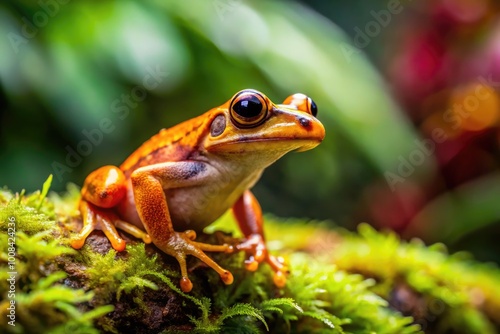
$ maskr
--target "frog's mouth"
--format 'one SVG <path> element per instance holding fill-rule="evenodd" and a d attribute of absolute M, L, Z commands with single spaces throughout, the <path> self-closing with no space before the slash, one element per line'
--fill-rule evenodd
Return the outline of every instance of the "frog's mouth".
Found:
<path fill-rule="evenodd" d="M 239 138 L 236 144 L 241 143 L 260 143 L 267 144 L 270 148 L 275 143 L 280 146 L 285 146 L 289 147 L 292 146 L 296 148 L 292 149 L 300 152 L 309 150 L 316 147 L 322 142 L 323 138 L 309 137 L 311 138 L 291 137 L 278 137 L 274 138 Z"/>
<path fill-rule="evenodd" d="M 293 138 L 287 137 L 265 138 L 245 137 L 241 137 L 234 141 L 221 142 L 206 148 L 210 152 L 217 153 L 224 153 L 243 154 L 246 152 L 280 152 L 284 153 L 292 151 L 303 152 L 314 148 L 322 142 L 322 138 Z"/>

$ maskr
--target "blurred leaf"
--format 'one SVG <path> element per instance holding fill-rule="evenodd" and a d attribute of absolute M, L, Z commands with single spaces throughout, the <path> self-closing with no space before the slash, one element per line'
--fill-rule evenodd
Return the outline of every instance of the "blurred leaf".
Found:
<path fill-rule="evenodd" d="M 320 115 L 326 115 L 328 124 L 326 141 L 335 138 L 329 135 L 332 126 L 337 126 L 349 136 L 375 164 L 382 172 L 394 166 L 399 154 L 411 151 L 414 138 L 418 137 L 383 88 L 383 82 L 364 56 L 357 54 L 347 57 L 342 48 L 349 47 L 346 36 L 334 25 L 318 14 L 294 2 L 270 1 L 258 1 L 250 3 L 241 1 L 221 2 L 225 5 L 217 6 L 215 2 L 193 1 L 164 3 L 165 7 L 191 28 L 216 45 L 221 51 L 253 62 L 265 75 L 270 82 L 284 92 L 302 91 L 313 96 L 320 107 Z M 194 4 L 200 10 L 192 11 Z"/>
<path fill-rule="evenodd" d="M 438 197 L 421 210 L 417 216 L 413 219 L 407 232 L 411 235 L 417 235 L 422 237 L 431 242 L 435 242 L 437 238 L 445 242 L 450 243 L 456 242 L 462 237 L 472 232 L 497 223 L 500 219 L 500 210 L 499 206 L 500 190 L 500 173 L 494 173 L 474 180 L 459 187 L 454 190 L 443 194 Z"/>

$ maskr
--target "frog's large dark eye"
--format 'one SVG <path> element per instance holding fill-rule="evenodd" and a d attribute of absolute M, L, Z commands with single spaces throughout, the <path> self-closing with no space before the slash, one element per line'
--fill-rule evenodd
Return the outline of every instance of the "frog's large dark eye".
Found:
<path fill-rule="evenodd" d="M 261 93 L 251 90 L 245 90 L 236 94 L 233 98 L 230 104 L 230 114 L 232 119 L 236 126 L 243 128 L 254 127 L 261 124 L 266 118 L 268 111 L 268 101 Z"/>
<path fill-rule="evenodd" d="M 316 104 L 312 99 L 308 97 L 310 107 L 310 111 L 312 114 L 312 115 L 316 117 L 318 113 L 318 109 Z"/>
<path fill-rule="evenodd" d="M 298 110 L 311 114 L 316 117 L 318 112 L 318 109 L 316 103 L 309 97 L 305 95 L 300 93 L 296 93 L 296 94 L 289 96 L 283 103 L 283 104 L 292 105 Z"/>

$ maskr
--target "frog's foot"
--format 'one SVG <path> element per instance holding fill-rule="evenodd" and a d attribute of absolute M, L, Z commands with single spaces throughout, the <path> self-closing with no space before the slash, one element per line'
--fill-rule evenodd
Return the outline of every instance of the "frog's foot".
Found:
<path fill-rule="evenodd" d="M 83 227 L 79 234 L 71 238 L 71 246 L 76 249 L 82 248 L 87 238 L 91 232 L 97 229 L 102 230 L 110 242 L 113 248 L 117 251 L 124 251 L 126 244 L 119 234 L 116 228 L 117 228 L 130 234 L 137 238 L 141 239 L 146 243 L 151 243 L 151 239 L 149 235 L 134 225 L 131 224 L 122 220 L 111 210 L 99 208 L 84 200 L 81 200 L 80 207 L 80 211 L 82 215 Z"/>
<path fill-rule="evenodd" d="M 256 271 L 260 263 L 265 262 L 269 264 L 275 273 L 273 279 L 275 285 L 280 288 L 284 287 L 286 283 L 286 276 L 290 272 L 284 261 L 281 257 L 276 257 L 269 254 L 262 235 L 258 234 L 250 234 L 243 242 L 236 246 L 236 250 L 242 250 L 246 252 L 248 256 L 245 262 L 246 269 L 250 271 Z"/>
<path fill-rule="evenodd" d="M 184 232 L 173 232 L 167 240 L 163 243 L 157 242 L 154 243 L 164 252 L 176 258 L 179 263 L 182 277 L 180 281 L 180 286 L 183 292 L 190 292 L 193 286 L 192 282 L 188 278 L 186 262 L 186 256 L 191 255 L 196 257 L 213 269 L 218 273 L 222 281 L 227 285 L 231 284 L 233 281 L 233 275 L 229 271 L 224 269 L 204 253 L 204 251 L 215 252 L 232 252 L 232 246 L 227 244 L 219 245 L 213 245 L 194 241 L 196 234 L 192 229 Z"/>

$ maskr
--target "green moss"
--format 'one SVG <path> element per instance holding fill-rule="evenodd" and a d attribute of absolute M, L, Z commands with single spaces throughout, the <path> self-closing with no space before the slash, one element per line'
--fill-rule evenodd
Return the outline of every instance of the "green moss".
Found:
<path fill-rule="evenodd" d="M 98 298 L 100 303 L 106 303 L 115 297 L 119 301 L 123 293 L 131 293 L 132 290 L 137 289 L 139 294 L 146 288 L 157 290 L 158 286 L 152 281 L 146 278 L 148 276 L 154 276 L 161 272 L 175 277 L 177 273 L 169 272 L 163 269 L 158 262 L 156 253 L 148 257 L 145 251 L 144 243 L 128 244 L 126 252 L 122 257 L 118 257 L 116 250 L 110 249 L 107 254 L 102 255 L 93 251 L 86 245 L 82 250 L 80 259 L 87 268 L 85 272 L 88 278 L 88 283 L 89 287 L 99 293 Z"/>
<path fill-rule="evenodd" d="M 333 260 L 340 269 L 375 278 L 373 290 L 388 300 L 399 285 L 407 288 L 403 294 L 414 293 L 423 301 L 427 312 L 421 320 L 421 324 L 428 325 L 432 322 L 440 332 L 453 331 L 471 333 L 496 333 L 496 328 L 500 323 L 500 271 L 497 266 L 479 263 L 472 260 L 469 254 L 461 253 L 449 255 L 444 244 L 436 244 L 427 248 L 419 239 L 408 242 L 401 241 L 395 233 L 379 233 L 367 224 L 361 224 L 358 230 L 359 234 L 345 233 L 343 240 L 333 253 Z"/>
<path fill-rule="evenodd" d="M 52 231 L 56 228 L 54 222 L 51 218 L 52 214 L 42 213 L 34 207 L 28 205 L 28 201 L 33 202 L 32 199 L 39 196 L 38 195 L 34 196 L 32 195 L 27 197 L 21 196 L 17 196 L 6 203 L 0 212 L 0 231 L 5 234 L 9 231 L 9 227 L 8 223 L 10 218 L 15 224 L 15 231 L 23 231 L 26 233 L 31 234 L 41 232 Z M 43 207 L 44 211 L 50 211 L 53 209 L 49 208 Z"/>
<path fill-rule="evenodd" d="M 48 184 L 40 193 L 14 195 L 4 189 L 0 194 L 0 254 L 1 332 L 26 333 L 35 327 L 39 332 L 62 333 L 119 333 L 125 331 L 163 333 L 263 333 L 268 331 L 274 333 L 422 333 L 419 323 L 426 332 L 441 333 L 453 332 L 493 333 L 498 329 L 500 309 L 500 273 L 497 267 L 476 262 L 464 253 L 449 255 L 443 245 L 427 247 L 418 241 L 402 242 L 394 233 L 380 233 L 365 225 L 361 225 L 358 233 L 326 230 L 319 224 L 307 224 L 300 220 L 286 220 L 286 233 L 282 221 L 267 216 L 266 226 L 269 239 L 280 239 L 280 243 L 270 241 L 270 247 L 288 255 L 291 272 L 285 289 L 277 289 L 272 282 L 272 273 L 268 265 L 262 265 L 256 273 L 250 273 L 243 268 L 244 254 L 210 254 L 215 260 L 233 273 L 236 282 L 226 287 L 214 271 L 197 265 L 196 259 L 189 258 L 194 289 L 188 295 L 178 288 L 178 265 L 174 259 L 141 242 L 128 242 L 126 251 L 118 253 L 110 248 L 104 236 L 99 233 L 93 234 L 82 250 L 76 251 L 66 245 L 77 214 L 78 189 L 71 185 L 64 196 L 52 195 L 46 199 Z M 7 324 L 9 283 L 8 222 L 10 217 L 16 221 L 16 328 Z M 227 214 L 215 226 L 233 230 L 236 225 Z M 199 235 L 202 242 L 218 243 L 215 236 Z"/>
<path fill-rule="evenodd" d="M 80 311 L 78 306 L 93 299 L 94 294 L 80 289 L 74 289 L 63 284 L 68 275 L 56 265 L 63 258 L 67 258 L 76 253 L 74 250 L 62 244 L 60 239 L 56 238 L 58 227 L 54 220 L 54 205 L 46 199 L 51 177 L 44 183 L 43 190 L 29 195 L 21 194 L 13 194 L 5 190 L 1 193 L 0 208 L 0 265 L 0 295 L 2 299 L 0 303 L 0 330 L 5 333 L 66 333 L 71 332 L 99 333 L 93 324 L 94 319 L 99 318 L 113 310 L 113 306 L 103 306 L 87 312 Z"/>
<path fill-rule="evenodd" d="M 419 326 L 411 326 L 412 318 L 402 317 L 399 313 L 389 310 L 387 301 L 377 296 L 370 291 L 370 287 L 376 283 L 371 279 L 367 279 L 359 275 L 354 275 L 341 271 L 332 264 L 311 261 L 309 256 L 300 255 L 292 257 L 292 267 L 295 273 L 290 278 L 290 295 L 294 296 L 297 304 L 304 308 L 304 314 L 324 322 L 336 333 L 419 333 Z M 308 329 L 302 332 L 313 332 L 319 329 L 317 323 L 308 321 Z"/>

